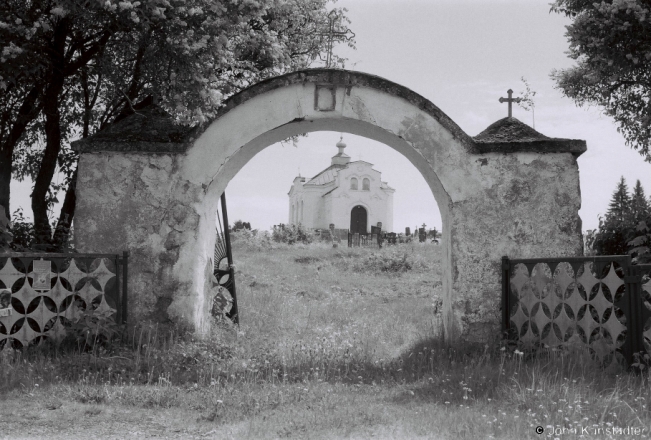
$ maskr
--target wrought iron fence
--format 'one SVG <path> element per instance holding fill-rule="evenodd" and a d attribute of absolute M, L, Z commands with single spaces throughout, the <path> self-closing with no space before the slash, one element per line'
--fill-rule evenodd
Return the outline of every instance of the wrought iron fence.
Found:
<path fill-rule="evenodd" d="M 125 323 L 127 316 L 127 295 L 128 251 L 122 255 L 113 254 L 0 253 L 0 292 L 4 292 L 4 300 L 0 302 L 0 350 L 7 346 L 18 348 L 39 343 L 43 339 L 61 340 L 65 335 L 67 327 L 85 311 L 91 311 L 113 317 L 119 324 Z"/>
<path fill-rule="evenodd" d="M 352 233 L 348 232 L 348 247 L 382 247 L 382 234 L 366 234 Z"/>
<path fill-rule="evenodd" d="M 651 352 L 651 282 L 647 279 L 651 271 L 651 265 L 633 265 L 630 256 L 600 256 L 595 257 L 540 258 L 536 259 L 516 259 L 502 258 L 502 328 L 510 338 L 528 343 L 553 347 L 579 345 L 587 348 L 604 367 L 618 360 L 632 364 L 636 353 Z"/>

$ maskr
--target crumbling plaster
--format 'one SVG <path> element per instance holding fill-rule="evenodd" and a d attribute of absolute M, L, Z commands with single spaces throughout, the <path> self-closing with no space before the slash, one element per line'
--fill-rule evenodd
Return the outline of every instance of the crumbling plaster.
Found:
<path fill-rule="evenodd" d="M 121 251 L 126 246 L 131 252 L 130 303 L 131 316 L 181 323 L 202 332 L 208 328 L 210 286 L 205 277 L 213 254 L 217 201 L 234 175 L 259 151 L 278 141 L 300 133 L 328 130 L 346 132 L 371 138 L 392 147 L 409 159 L 429 184 L 441 212 L 443 223 L 443 309 L 446 337 L 483 340 L 498 333 L 500 292 L 500 256 L 525 257 L 556 255 L 578 255 L 581 251 L 578 169 L 574 152 L 548 151 L 543 154 L 514 148 L 506 155 L 487 144 L 480 146 L 429 101 L 402 87 L 370 75 L 325 69 L 313 72 L 301 72 L 265 81 L 231 98 L 218 117 L 183 152 L 153 153 L 88 151 L 81 154 L 76 225 L 77 246 L 81 251 Z M 318 92 L 318 86 L 334 90 L 334 109 L 315 100 L 330 95 Z"/>

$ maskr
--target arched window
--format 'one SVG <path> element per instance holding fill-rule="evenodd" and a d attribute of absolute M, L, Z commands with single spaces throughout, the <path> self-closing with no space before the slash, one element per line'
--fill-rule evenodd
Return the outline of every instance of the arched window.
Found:
<path fill-rule="evenodd" d="M 353 190 L 358 190 L 358 182 L 357 178 L 352 178 L 351 180 L 351 184 L 350 189 Z"/>
<path fill-rule="evenodd" d="M 304 211 L 304 203 L 302 200 L 300 203 L 300 223 L 303 223 L 304 219 L 303 215 Z"/>
<path fill-rule="evenodd" d="M 294 206 L 292 203 L 290 210 L 290 218 L 289 223 L 292 224 L 294 223 Z"/>
<path fill-rule="evenodd" d="M 370 180 L 368 178 L 364 178 L 363 181 L 363 190 L 368 191 L 370 190 Z"/>

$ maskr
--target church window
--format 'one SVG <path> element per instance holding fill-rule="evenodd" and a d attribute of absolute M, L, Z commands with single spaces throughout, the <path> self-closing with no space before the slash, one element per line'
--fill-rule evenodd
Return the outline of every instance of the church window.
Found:
<path fill-rule="evenodd" d="M 358 190 L 358 182 L 357 178 L 352 178 L 351 180 L 351 184 L 350 189 L 353 190 Z"/>
<path fill-rule="evenodd" d="M 370 190 L 370 180 L 368 178 L 364 178 L 363 181 L 363 190 L 368 191 Z"/>
<path fill-rule="evenodd" d="M 304 203 L 302 200 L 300 203 L 300 223 L 304 222 L 303 221 Z"/>

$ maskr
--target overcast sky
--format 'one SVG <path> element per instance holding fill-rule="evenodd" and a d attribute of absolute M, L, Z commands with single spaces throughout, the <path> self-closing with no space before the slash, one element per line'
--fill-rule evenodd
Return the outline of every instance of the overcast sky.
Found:
<path fill-rule="evenodd" d="M 475 136 L 492 123 L 507 115 L 507 106 L 498 102 L 510 87 L 517 93 L 525 89 L 520 78 L 525 77 L 535 92 L 535 129 L 550 137 L 585 139 L 589 150 L 578 159 L 581 181 L 583 230 L 597 228 L 599 214 L 604 214 L 620 176 L 625 176 L 630 189 L 639 178 L 648 196 L 651 192 L 651 164 L 644 162 L 640 154 L 626 146 L 611 119 L 602 115 L 598 108 L 587 109 L 579 108 L 555 89 L 549 76 L 551 69 L 569 67 L 573 63 L 566 55 L 568 44 L 564 35 L 569 19 L 549 12 L 549 0 L 387 0 L 341 0 L 336 4 L 347 8 L 352 30 L 356 33 L 357 51 L 338 46 L 334 52 L 350 59 L 346 68 L 374 74 L 410 88 L 435 104 L 471 136 Z M 276 144 L 264 150 L 251 160 L 230 183 L 226 190 L 231 223 L 238 219 L 250 222 L 254 228 L 267 229 L 273 224 L 286 223 L 288 214 L 288 194 L 293 178 L 299 173 L 306 177 L 312 177 L 330 164 L 340 132 L 318 132 L 301 139 L 297 146 Z M 441 229 L 441 219 L 432 194 L 421 175 L 406 158 L 386 145 L 344 133 L 348 153 L 353 160 L 362 159 L 371 163 L 394 189 L 394 230 L 398 232 L 423 223 Z M 12 186 L 12 210 L 21 205 L 29 215 L 29 183 Z M 533 122 L 531 113 L 514 106 L 514 116 L 529 125 Z"/>

